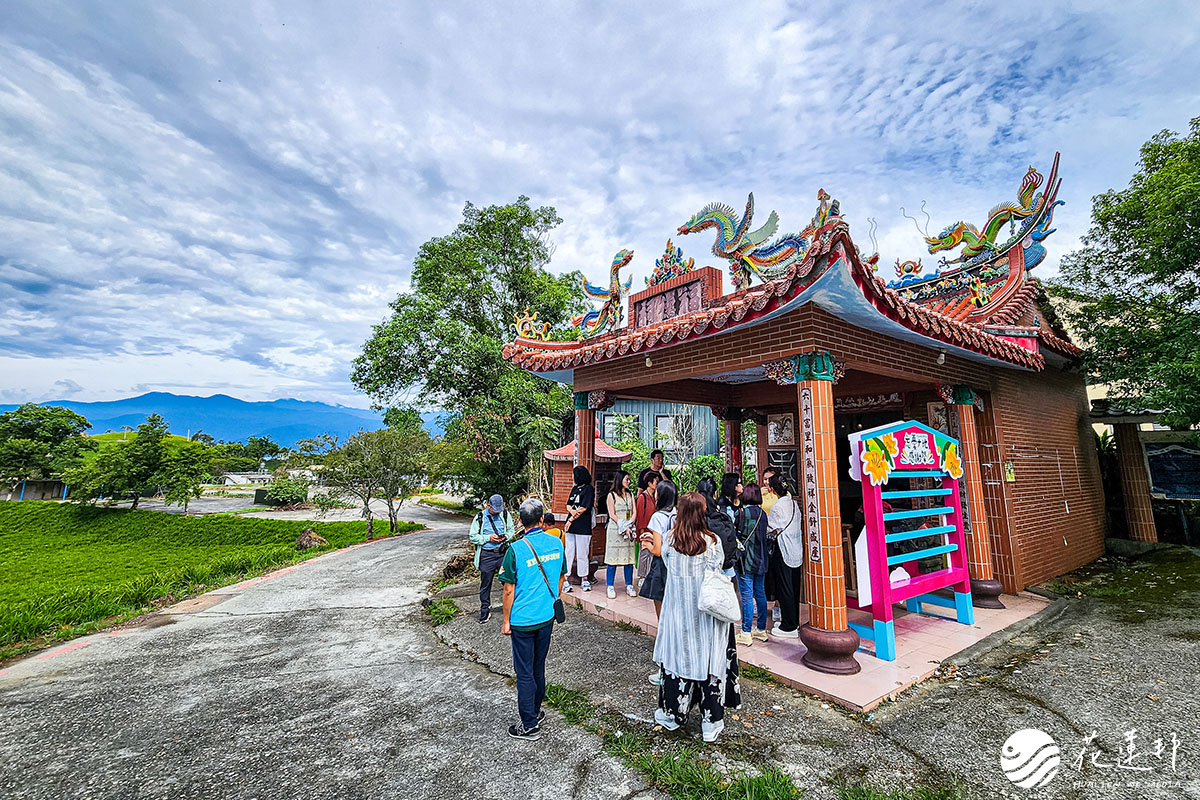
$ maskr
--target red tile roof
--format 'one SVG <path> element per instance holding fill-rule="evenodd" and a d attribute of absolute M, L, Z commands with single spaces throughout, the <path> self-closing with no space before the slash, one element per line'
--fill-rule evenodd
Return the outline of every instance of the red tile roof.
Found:
<path fill-rule="evenodd" d="M 710 335 L 746 324 L 774 310 L 798 295 L 831 268 L 846 268 L 866 299 L 884 316 L 939 343 L 951 345 L 1023 367 L 1040 370 L 1045 363 L 1041 353 L 1035 353 L 970 324 L 932 310 L 908 300 L 886 286 L 859 258 L 843 219 L 833 217 L 815 236 L 806 257 L 778 279 L 719 298 L 711 307 L 639 329 L 620 329 L 566 348 L 546 349 L 543 343 L 520 339 L 504 347 L 504 358 L 530 371 L 543 372 L 570 369 L 661 347 L 676 341 Z M 842 261 L 847 262 L 845 267 L 836 266 Z"/>
<path fill-rule="evenodd" d="M 632 457 L 632 453 L 618 450 L 610 446 L 598 437 L 595 444 L 595 457 L 597 461 L 606 461 L 623 462 L 627 461 Z M 575 442 L 571 441 L 566 445 L 554 450 L 546 450 L 542 452 L 546 459 L 552 461 L 560 461 L 575 462 Z"/>

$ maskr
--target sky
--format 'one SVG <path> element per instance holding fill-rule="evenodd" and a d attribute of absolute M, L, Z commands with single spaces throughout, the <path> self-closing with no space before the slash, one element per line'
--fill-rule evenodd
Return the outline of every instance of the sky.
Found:
<path fill-rule="evenodd" d="M 600 283 L 616 250 L 633 248 L 632 276 L 639 287 L 671 236 L 698 265 L 714 263 L 709 233 L 677 237 L 674 230 L 709 200 L 741 208 L 753 190 L 759 219 L 776 208 L 784 231 L 800 230 L 813 215 L 819 187 L 836 197 L 862 251 L 874 252 L 868 219 L 875 218 L 883 272 L 899 258 L 929 258 L 908 214 L 925 202 L 935 228 L 962 218 L 980 225 L 993 205 L 1014 197 L 1028 165 L 1046 169 L 1060 150 L 1063 201 L 1039 276 L 1047 279 L 1088 230 L 1092 195 L 1127 185 L 1143 141 L 1164 128 L 1180 131 L 1200 112 L 1200 3 L 1031 2 L 937 6 L 920 3 L 365 3 L 238 2 L 102 4 L 10 1 L 0 4 L 0 402 L 115 399 L 148 391 L 231 395 L 251 401 L 287 397 L 366 407 L 349 381 L 350 364 L 395 295 L 407 289 L 413 256 L 422 242 L 454 230 L 465 203 L 503 204 L 523 195 L 559 211 L 551 270 L 579 270 Z"/>

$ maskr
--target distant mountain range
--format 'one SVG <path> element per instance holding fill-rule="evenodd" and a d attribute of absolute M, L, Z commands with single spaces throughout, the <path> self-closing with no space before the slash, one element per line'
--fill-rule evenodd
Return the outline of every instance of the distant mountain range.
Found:
<path fill-rule="evenodd" d="M 42 406 L 63 406 L 83 416 L 92 424 L 91 434 L 122 430 L 122 426 L 135 427 L 155 412 L 167 420 L 172 434 L 183 436 L 201 431 L 223 441 L 244 441 L 251 436 L 267 436 L 284 447 L 292 447 L 298 440 L 328 433 L 336 436 L 342 441 L 361 430 L 377 430 L 383 426 L 381 413 L 372 410 L 291 399 L 281 399 L 265 402 L 249 402 L 221 394 L 204 397 L 154 392 L 116 401 L 82 402 L 67 400 L 43 402 Z M 424 412 L 422 417 L 426 429 L 434 436 L 441 436 L 443 429 L 437 412 Z M 0 405 L 0 413 L 16 409 L 18 405 Z"/>

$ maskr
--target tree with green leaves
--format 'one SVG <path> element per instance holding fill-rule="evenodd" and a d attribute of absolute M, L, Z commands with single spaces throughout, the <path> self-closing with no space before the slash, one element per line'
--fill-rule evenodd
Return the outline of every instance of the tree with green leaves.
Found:
<path fill-rule="evenodd" d="M 410 290 L 399 295 L 391 304 L 391 317 L 376 327 L 353 366 L 352 381 L 380 407 L 435 407 L 447 409 L 448 422 L 441 454 L 461 453 L 460 461 L 439 458 L 442 477 L 466 484 L 477 498 L 496 493 L 511 497 L 527 489 L 534 455 L 539 459 L 549 426 L 540 416 L 558 423 L 558 439 L 565 438 L 573 407 L 570 389 L 512 367 L 502 356 L 503 345 L 514 337 L 514 316 L 528 308 L 553 326 L 561 326 L 586 305 L 578 272 L 558 277 L 546 270 L 552 251 L 548 236 L 561 221 L 552 207 L 532 208 L 524 195 L 513 204 L 480 208 L 467 203 L 462 221 L 452 233 L 424 242 L 415 259 Z"/>
<path fill-rule="evenodd" d="M 137 437 L 128 441 L 116 443 L 99 451 L 91 463 L 67 470 L 62 479 L 72 487 L 70 498 L 76 502 L 89 503 L 105 497 L 112 501 L 132 499 L 131 509 L 136 509 L 142 496 L 153 493 L 157 488 L 167 457 L 166 441 L 168 425 L 160 415 L 152 414 L 137 429 Z"/>
<path fill-rule="evenodd" d="M 322 474 L 326 483 L 334 492 L 348 494 L 358 499 L 370 527 L 372 513 L 370 504 L 373 499 L 382 499 L 387 507 L 389 530 L 393 533 L 397 531 L 399 511 L 405 499 L 416 492 L 428 473 L 429 454 L 433 443 L 422 427 L 388 428 L 376 431 L 362 432 L 350 438 L 344 446 L 328 457 Z"/>
<path fill-rule="evenodd" d="M 183 514 L 187 514 L 190 499 L 201 497 L 204 482 L 208 477 L 211 457 L 207 448 L 201 444 L 190 443 L 181 447 L 165 460 L 156 481 L 162 490 L 165 504 L 170 505 L 174 504 L 181 505 Z"/>
<path fill-rule="evenodd" d="M 0 479 L 12 483 L 27 479 L 48 479 L 58 477 L 81 462 L 84 453 L 95 448 L 95 444 L 83 435 L 91 426 L 86 418 L 66 408 L 26 403 L 12 411 L 0 414 Z"/>
<path fill-rule="evenodd" d="M 1200 119 L 1192 119 L 1186 137 L 1164 130 L 1143 145 L 1138 168 L 1126 190 L 1111 190 L 1093 198 L 1092 224 L 1081 249 L 1063 258 L 1060 278 L 1051 286 L 1064 319 L 1084 350 L 1084 363 L 1093 382 L 1108 384 L 1110 399 L 1122 407 L 1163 411 L 1165 423 L 1186 428 L 1200 423 Z"/>

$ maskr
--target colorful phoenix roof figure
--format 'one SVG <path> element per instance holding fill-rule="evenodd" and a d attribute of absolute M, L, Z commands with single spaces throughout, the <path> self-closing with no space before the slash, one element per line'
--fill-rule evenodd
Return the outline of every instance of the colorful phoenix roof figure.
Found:
<path fill-rule="evenodd" d="M 771 241 L 779 226 L 779 215 L 774 211 L 770 212 L 764 225 L 754 230 L 750 229 L 754 211 L 753 193 L 749 194 L 744 214 L 740 218 L 730 206 L 719 203 L 711 203 L 695 214 L 677 231 L 680 236 L 715 227 L 717 233 L 712 252 L 718 257 L 730 261 L 730 273 L 736 290 L 748 288 L 753 277 L 765 282 L 783 275 L 791 265 L 802 260 L 807 252 L 813 233 L 828 220 L 840 214 L 839 204 L 822 189 L 818 193 L 818 208 L 812 222 L 800 234 L 785 234 Z"/>
<path fill-rule="evenodd" d="M 590 296 L 604 301 L 600 308 L 572 317 L 571 324 L 580 328 L 584 338 L 591 338 L 619 327 L 624 317 L 622 301 L 631 288 L 632 276 L 622 284 L 619 278 L 620 269 L 628 264 L 634 255 L 633 251 L 621 249 L 614 257 L 610 269 L 610 284 L 608 288 L 601 287 L 591 284 L 584 278 L 583 283 L 584 290 Z"/>

